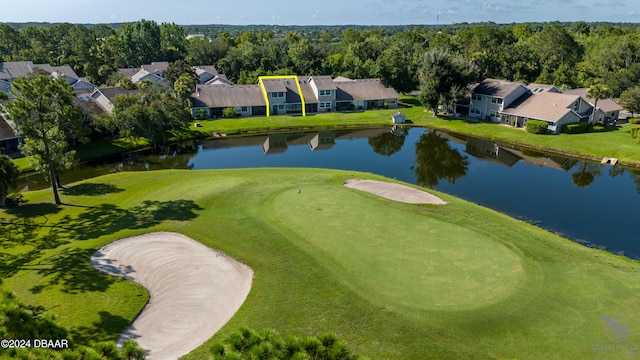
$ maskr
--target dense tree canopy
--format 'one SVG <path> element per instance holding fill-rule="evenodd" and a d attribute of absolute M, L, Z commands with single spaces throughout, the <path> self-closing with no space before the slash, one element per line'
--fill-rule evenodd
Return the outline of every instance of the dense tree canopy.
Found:
<path fill-rule="evenodd" d="M 120 67 L 137 67 L 149 62 L 182 60 L 191 65 L 216 65 L 235 83 L 255 82 L 257 76 L 281 73 L 314 74 L 353 77 L 380 77 L 384 83 L 402 92 L 418 90 L 418 75 L 424 53 L 436 49 L 442 49 L 478 65 L 480 76 L 527 82 L 540 82 L 567 87 L 586 87 L 595 79 L 601 79 L 616 98 L 626 89 L 640 84 L 640 29 L 632 24 L 564 23 L 534 23 L 499 25 L 493 23 L 463 24 L 435 27 L 426 26 L 350 27 L 331 26 L 285 27 L 250 26 L 180 26 L 169 23 L 158 24 L 148 19 L 120 25 L 117 29 L 104 25 L 89 26 L 68 24 L 55 24 L 49 27 L 28 25 L 18 29 L 5 24 L 0 25 L 0 61 L 26 60 L 57 65 L 69 65 L 77 72 L 100 86 Z M 195 37 L 187 40 L 185 34 L 195 31 L 205 33 L 205 38 Z"/>

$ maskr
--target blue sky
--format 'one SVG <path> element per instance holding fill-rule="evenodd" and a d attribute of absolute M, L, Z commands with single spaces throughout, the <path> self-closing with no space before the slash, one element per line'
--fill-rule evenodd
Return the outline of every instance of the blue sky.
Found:
<path fill-rule="evenodd" d="M 318 1 L 270 0 L 56 0 L 1 0 L 0 22 L 25 22 L 29 21 L 48 22 L 99 23 L 135 21 L 143 18 L 163 22 L 173 22 L 179 24 L 224 24 L 331 25 L 351 24 L 360 25 L 431 24 L 492 21 L 497 23 L 565 21 L 585 21 L 640 22 L 640 0 L 357 0 L 322 0 Z"/>

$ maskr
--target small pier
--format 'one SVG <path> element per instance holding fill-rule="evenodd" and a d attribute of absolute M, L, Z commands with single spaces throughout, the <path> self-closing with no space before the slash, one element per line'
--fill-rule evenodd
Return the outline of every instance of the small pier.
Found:
<path fill-rule="evenodd" d="M 618 161 L 618 159 L 616 158 L 605 157 L 601 160 L 601 164 L 605 164 L 616 165 Z"/>

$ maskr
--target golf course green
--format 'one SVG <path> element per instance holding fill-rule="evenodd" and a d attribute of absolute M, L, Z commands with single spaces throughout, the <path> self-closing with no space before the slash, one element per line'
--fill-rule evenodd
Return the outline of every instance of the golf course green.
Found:
<path fill-rule="evenodd" d="M 76 343 L 116 339 L 147 302 L 148 294 L 139 285 L 95 271 L 88 259 L 97 248 L 118 239 L 156 231 L 178 232 L 221 251 L 251 267 L 254 273 L 252 290 L 242 307 L 220 332 L 185 358 L 205 359 L 211 346 L 244 325 L 253 329 L 272 328 L 282 334 L 311 335 L 333 332 L 346 341 L 352 352 L 374 359 L 569 359 L 596 358 L 602 345 L 640 345 L 640 263 L 582 246 L 505 215 L 431 190 L 448 204 L 435 206 L 402 203 L 343 186 L 345 180 L 358 178 L 392 181 L 372 174 L 326 169 L 240 169 L 195 171 L 177 170 L 111 174 L 68 186 L 62 193 L 63 206 L 54 207 L 50 190 L 24 193 L 27 203 L 15 209 L 0 211 L 0 263 L 1 287 L 13 291 L 22 302 L 54 315 L 57 323 L 69 329 Z M 630 335 L 613 344 L 602 316 L 624 320 Z"/>

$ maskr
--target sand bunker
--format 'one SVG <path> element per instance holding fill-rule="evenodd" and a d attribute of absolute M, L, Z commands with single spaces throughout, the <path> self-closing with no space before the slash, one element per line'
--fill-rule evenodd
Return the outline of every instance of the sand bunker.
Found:
<path fill-rule="evenodd" d="M 411 187 L 395 183 L 372 180 L 351 179 L 345 181 L 344 185 L 353 188 L 371 193 L 392 200 L 406 203 L 417 204 L 427 204 L 444 205 L 446 202 L 434 195 Z"/>
<path fill-rule="evenodd" d="M 141 348 L 147 350 L 148 359 L 175 359 L 189 352 L 203 343 L 216 333 L 235 313 L 246 299 L 251 287 L 253 273 L 250 268 L 225 255 L 183 235 L 163 232 L 147 234 L 115 241 L 103 247 L 92 256 L 91 263 L 99 270 L 137 282 L 146 288 L 150 294 L 149 302 L 137 318 L 120 336 L 119 344 L 128 339 L 136 340 Z"/>

